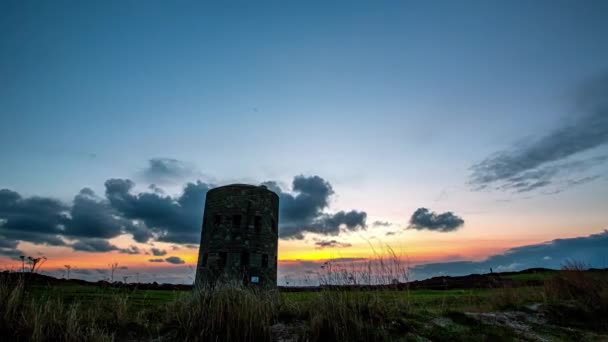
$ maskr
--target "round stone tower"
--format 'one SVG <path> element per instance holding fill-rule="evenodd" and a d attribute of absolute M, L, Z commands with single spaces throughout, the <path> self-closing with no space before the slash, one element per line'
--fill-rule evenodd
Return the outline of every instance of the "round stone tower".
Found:
<path fill-rule="evenodd" d="M 213 284 L 217 282 L 233 282 L 245 284 L 254 284 L 262 286 L 276 286 L 277 276 L 278 228 L 279 197 L 264 186 L 258 186 L 239 184 L 233 184 L 212 189 L 207 193 L 203 218 L 201 238 L 195 282 L 195 286 L 203 286 Z"/>

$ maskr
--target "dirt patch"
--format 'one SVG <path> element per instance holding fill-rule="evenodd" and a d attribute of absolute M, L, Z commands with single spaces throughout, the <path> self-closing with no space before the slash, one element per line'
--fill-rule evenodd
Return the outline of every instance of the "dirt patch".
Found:
<path fill-rule="evenodd" d="M 543 314 L 538 312 L 533 313 L 529 313 L 518 311 L 506 311 L 504 312 L 473 313 L 469 312 L 465 313 L 466 316 L 477 320 L 485 324 L 492 325 L 502 326 L 510 328 L 518 334 L 525 338 L 538 341 L 548 341 L 548 339 L 538 334 L 534 330 L 534 326 L 546 324 L 546 320 Z"/>

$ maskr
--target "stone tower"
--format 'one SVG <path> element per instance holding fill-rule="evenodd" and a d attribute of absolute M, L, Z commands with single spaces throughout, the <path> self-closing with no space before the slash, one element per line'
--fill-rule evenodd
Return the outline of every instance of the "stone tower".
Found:
<path fill-rule="evenodd" d="M 264 186 L 258 186 L 239 184 L 234 184 L 211 189 L 206 196 L 198 261 L 195 282 L 195 286 L 203 286 L 223 281 L 266 286 L 276 286 L 277 278 L 278 222 L 279 197 Z"/>

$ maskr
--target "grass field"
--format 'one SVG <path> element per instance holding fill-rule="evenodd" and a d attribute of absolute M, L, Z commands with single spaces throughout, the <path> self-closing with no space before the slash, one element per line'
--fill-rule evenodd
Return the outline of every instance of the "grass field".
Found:
<path fill-rule="evenodd" d="M 63 282 L 50 284 L 31 280 L 0 279 L 0 334 L 4 340 L 71 341 L 271 341 L 444 341 L 574 340 L 608 340 L 608 272 L 563 271 L 559 272 L 505 274 L 500 277 L 511 280 L 510 286 L 437 290 L 414 289 L 343 290 L 339 288 L 298 292 L 262 291 L 234 286 L 229 286 L 203 291 L 177 291 Z M 526 286 L 530 281 L 542 281 L 539 286 Z"/>

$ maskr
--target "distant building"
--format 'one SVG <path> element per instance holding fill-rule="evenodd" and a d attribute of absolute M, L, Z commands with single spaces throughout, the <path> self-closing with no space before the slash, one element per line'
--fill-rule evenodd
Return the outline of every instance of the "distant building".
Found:
<path fill-rule="evenodd" d="M 276 286 L 277 278 L 278 230 L 278 219 L 279 199 L 277 195 L 263 186 L 257 186 L 241 184 L 233 184 L 212 189 L 207 193 L 202 226 L 201 240 L 195 282 L 195 286 L 203 286 L 220 282 L 229 282 L 243 284 L 257 284 L 263 286 Z"/>

